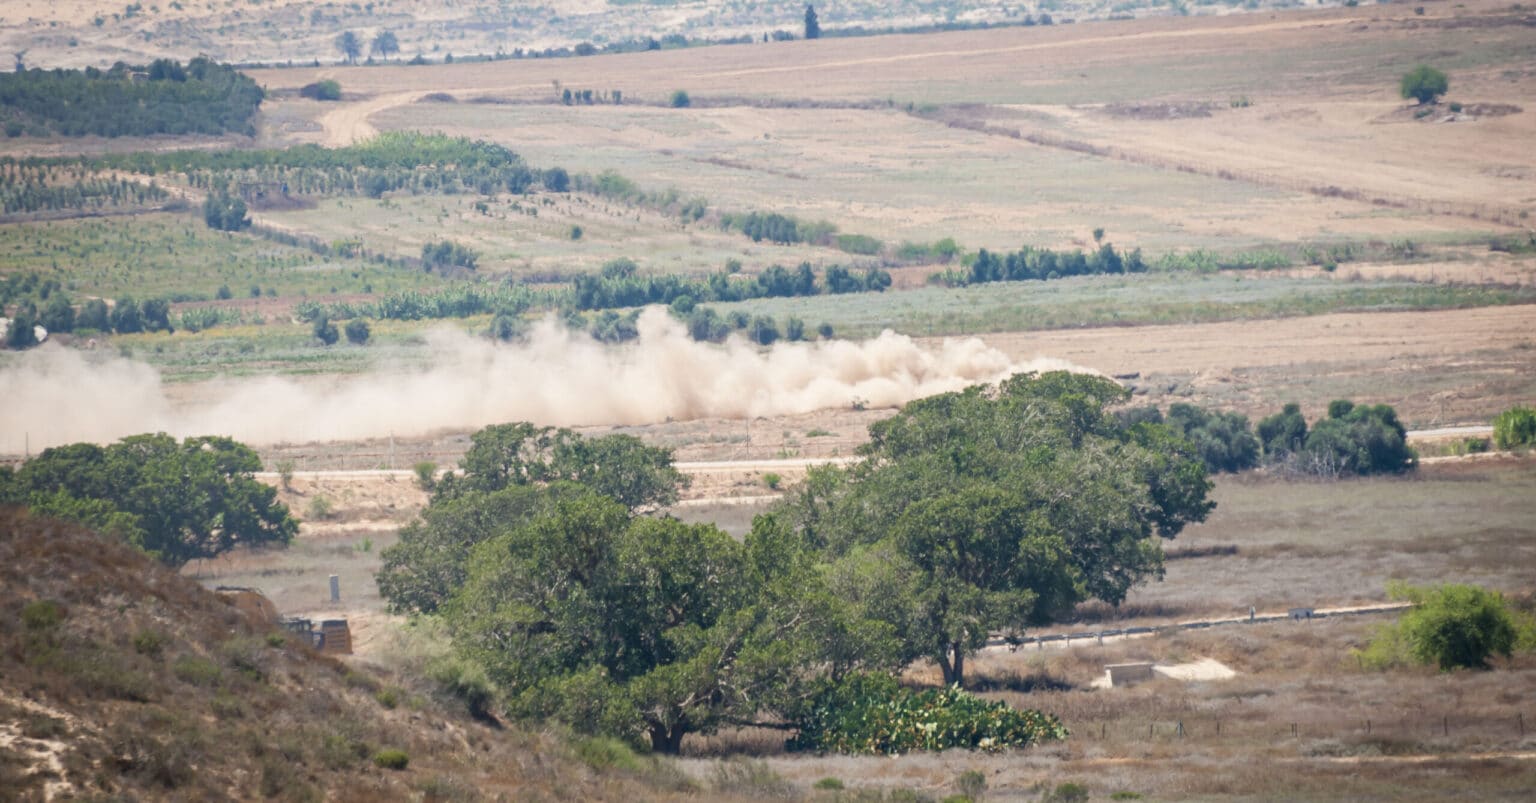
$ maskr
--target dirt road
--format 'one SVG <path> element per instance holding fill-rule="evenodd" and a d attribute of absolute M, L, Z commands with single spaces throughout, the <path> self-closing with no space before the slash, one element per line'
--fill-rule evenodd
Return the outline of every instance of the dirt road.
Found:
<path fill-rule="evenodd" d="M 344 147 L 373 137 L 379 132 L 367 121 L 371 116 L 386 109 L 415 102 L 428 93 L 423 90 L 382 95 L 351 103 L 344 104 L 321 116 L 318 121 L 325 133 L 324 144 L 329 147 Z"/>

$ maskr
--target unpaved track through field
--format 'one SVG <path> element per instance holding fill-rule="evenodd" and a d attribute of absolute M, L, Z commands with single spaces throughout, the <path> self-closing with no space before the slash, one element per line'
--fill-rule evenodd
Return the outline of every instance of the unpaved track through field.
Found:
<path fill-rule="evenodd" d="M 325 133 L 324 144 L 333 148 L 345 147 L 376 136 L 378 131 L 367 121 L 372 115 L 387 109 L 415 102 L 428 93 L 424 91 L 411 91 L 378 96 L 343 105 L 321 116 L 318 121 Z"/>

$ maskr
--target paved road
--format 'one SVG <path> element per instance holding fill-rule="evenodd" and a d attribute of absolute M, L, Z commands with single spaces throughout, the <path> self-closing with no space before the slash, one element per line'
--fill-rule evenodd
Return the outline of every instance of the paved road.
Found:
<path fill-rule="evenodd" d="M 1192 620 L 1161 625 L 1051 633 L 1028 637 L 1014 643 L 1001 638 L 990 639 L 984 649 L 994 651 L 1024 649 L 1064 648 L 1151 636 L 1160 633 L 1234 625 L 1271 623 L 1292 620 L 1290 612 L 1265 612 L 1247 616 Z M 1396 612 L 1411 607 L 1411 603 L 1396 602 L 1367 605 L 1312 609 L 1310 618 L 1323 618 Z"/>

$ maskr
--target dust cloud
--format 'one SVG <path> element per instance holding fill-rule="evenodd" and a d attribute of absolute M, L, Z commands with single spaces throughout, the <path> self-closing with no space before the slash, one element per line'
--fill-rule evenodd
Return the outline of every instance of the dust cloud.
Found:
<path fill-rule="evenodd" d="M 4 414 L 0 429 L 0 454 L 79 441 L 108 442 L 132 433 L 163 431 L 178 436 L 219 434 L 255 445 L 422 435 L 446 429 L 475 429 L 495 423 L 526 419 L 543 425 L 640 424 L 705 417 L 737 418 L 799 414 L 861 402 L 872 407 L 888 406 L 1029 370 L 1078 369 L 1063 361 L 1042 359 L 1020 364 L 976 338 L 948 339 L 931 349 L 888 331 L 870 340 L 777 344 L 768 350 L 734 339 L 723 345 L 696 342 L 659 307 L 639 317 L 639 340 L 620 346 L 604 345 L 548 319 L 537 325 L 523 344 L 501 344 L 443 328 L 427 335 L 430 368 L 392 372 L 378 371 L 321 382 L 280 377 L 221 380 L 196 386 L 193 400 L 173 402 L 153 367 L 121 357 L 102 358 L 50 345 L 25 353 L 0 370 Z"/>

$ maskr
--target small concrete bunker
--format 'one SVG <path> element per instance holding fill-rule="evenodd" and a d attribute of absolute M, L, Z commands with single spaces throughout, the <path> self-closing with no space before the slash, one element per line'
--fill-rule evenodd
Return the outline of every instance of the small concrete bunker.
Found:
<path fill-rule="evenodd" d="M 1105 666 L 1110 687 L 1120 687 L 1127 686 L 1153 679 L 1153 662 L 1135 662 L 1133 663 L 1111 664 Z"/>

